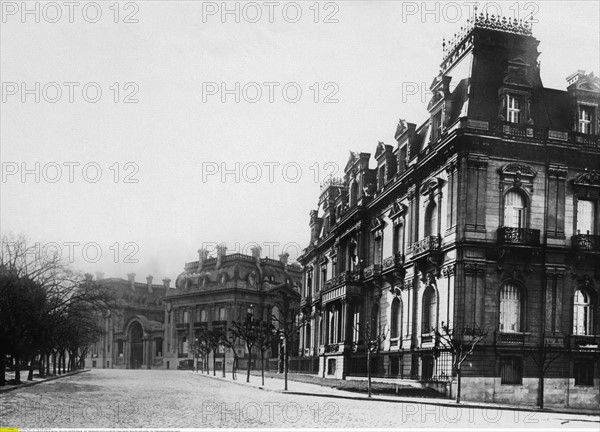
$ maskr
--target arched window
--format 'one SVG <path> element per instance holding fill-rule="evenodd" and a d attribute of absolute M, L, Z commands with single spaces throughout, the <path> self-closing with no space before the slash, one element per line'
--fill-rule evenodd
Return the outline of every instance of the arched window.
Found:
<path fill-rule="evenodd" d="M 508 191 L 505 196 L 504 209 L 504 226 L 516 228 L 526 228 L 526 208 L 527 207 L 526 200 L 522 194 L 514 190 Z"/>
<path fill-rule="evenodd" d="M 434 288 L 431 285 L 427 287 L 423 296 L 422 323 L 422 333 L 428 333 L 434 330 L 437 325 L 437 296 Z"/>
<path fill-rule="evenodd" d="M 573 334 L 578 335 L 590 335 L 594 334 L 593 329 L 593 308 L 590 296 L 585 291 L 578 289 L 575 294 L 574 300 L 573 319 Z"/>
<path fill-rule="evenodd" d="M 521 294 L 519 288 L 511 284 L 505 284 L 500 291 L 500 311 L 499 330 L 502 332 L 521 332 L 521 311 L 522 303 Z"/>
<path fill-rule="evenodd" d="M 397 296 L 392 302 L 391 309 L 391 320 L 390 324 L 391 332 L 391 338 L 399 338 L 401 331 L 401 302 Z"/>
<path fill-rule="evenodd" d="M 424 237 L 437 235 L 438 225 L 438 217 L 437 205 L 433 201 L 428 204 L 426 209 L 425 216 L 425 223 L 424 228 L 425 230 Z"/>

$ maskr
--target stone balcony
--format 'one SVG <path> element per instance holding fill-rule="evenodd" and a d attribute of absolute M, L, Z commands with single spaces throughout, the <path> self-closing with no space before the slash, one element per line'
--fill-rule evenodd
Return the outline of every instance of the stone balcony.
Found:
<path fill-rule="evenodd" d="M 522 348 L 526 346 L 531 346 L 535 344 L 531 334 L 522 332 L 505 332 L 497 331 L 495 334 L 495 345 L 508 348 L 512 347 L 517 348 Z"/>
<path fill-rule="evenodd" d="M 572 249 L 579 252 L 592 253 L 600 253 L 600 236 L 596 235 L 586 234 L 580 234 L 572 236 Z"/>
<path fill-rule="evenodd" d="M 581 351 L 600 352 L 600 336 L 590 335 L 570 335 L 569 340 L 569 345 L 571 349 Z"/>
<path fill-rule="evenodd" d="M 431 254 L 435 254 L 440 251 L 441 243 L 441 236 L 428 236 L 421 240 L 412 244 L 408 249 L 408 253 L 412 255 L 413 259 L 419 258 Z"/>
<path fill-rule="evenodd" d="M 540 230 L 526 228 L 504 227 L 500 227 L 497 231 L 497 241 L 499 246 L 513 246 L 536 247 L 540 247 Z"/>
<path fill-rule="evenodd" d="M 405 256 L 400 253 L 395 253 L 395 254 L 383 260 L 382 269 L 382 273 L 386 273 L 397 270 L 404 270 L 403 266 L 405 261 Z"/>

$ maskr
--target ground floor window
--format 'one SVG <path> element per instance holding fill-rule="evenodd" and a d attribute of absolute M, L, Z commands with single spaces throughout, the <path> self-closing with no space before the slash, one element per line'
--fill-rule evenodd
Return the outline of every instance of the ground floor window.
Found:
<path fill-rule="evenodd" d="M 327 374 L 330 375 L 334 375 L 336 371 L 336 359 L 330 358 L 327 362 Z"/>
<path fill-rule="evenodd" d="M 124 343 L 121 339 L 117 341 L 117 349 L 118 357 L 123 357 L 124 355 Z"/>
<path fill-rule="evenodd" d="M 504 357 L 500 359 L 500 368 L 501 384 L 522 384 L 523 372 L 523 362 L 522 358 L 516 357 Z"/>
<path fill-rule="evenodd" d="M 163 340 L 162 338 L 155 338 L 155 356 L 160 357 L 162 356 Z"/>
<path fill-rule="evenodd" d="M 575 385 L 588 386 L 593 386 L 594 364 L 593 360 L 586 359 L 574 360 L 574 371 Z"/>

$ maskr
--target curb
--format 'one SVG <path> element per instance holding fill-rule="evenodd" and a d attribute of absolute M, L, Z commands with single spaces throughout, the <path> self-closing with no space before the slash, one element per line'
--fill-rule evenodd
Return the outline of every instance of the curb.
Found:
<path fill-rule="evenodd" d="M 297 391 L 271 389 L 238 380 L 234 381 L 211 375 L 202 374 L 198 375 L 216 380 L 228 382 L 242 386 L 251 387 L 261 390 L 278 393 L 304 396 L 319 397 L 325 397 L 341 399 L 372 401 L 380 402 L 399 403 L 418 403 L 426 405 L 442 406 L 453 408 L 464 408 L 493 409 L 511 411 L 517 411 L 566 414 L 597 417 L 600 424 L 600 412 L 596 413 L 581 411 L 573 411 L 558 409 L 550 409 L 546 408 L 542 409 L 536 407 L 489 404 L 474 404 L 467 402 L 462 402 L 458 404 L 441 398 L 439 402 L 428 399 L 422 400 L 418 398 L 408 399 L 405 398 L 391 399 L 376 397 L 367 398 L 367 396 L 323 393 L 320 394 Z M 326 386 L 313 383 L 308 383 L 312 385 L 317 385 L 326 388 Z M 271 378 L 275 380 L 280 378 Z M 289 380 L 295 382 L 300 381 Z"/>
<path fill-rule="evenodd" d="M 70 372 L 52 377 L 43 380 L 32 382 L 23 382 L 21 385 L 9 388 L 0 387 L 0 394 L 9 392 L 29 387 L 33 386 L 58 379 L 76 375 L 82 373 L 91 371 L 90 369 L 79 370 Z"/>

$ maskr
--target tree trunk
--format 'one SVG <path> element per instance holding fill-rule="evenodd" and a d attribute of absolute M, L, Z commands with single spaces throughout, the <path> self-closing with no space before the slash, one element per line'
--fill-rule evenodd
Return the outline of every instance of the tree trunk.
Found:
<path fill-rule="evenodd" d="M 49 351 L 46 355 L 45 363 L 46 365 L 46 375 L 50 375 L 50 354 Z"/>
<path fill-rule="evenodd" d="M 15 384 L 19 384 L 21 383 L 20 370 L 20 359 L 19 355 L 15 355 L 14 357 L 15 371 L 15 379 L 14 377 Z"/>
<path fill-rule="evenodd" d="M 367 362 L 368 382 L 368 398 L 372 397 L 372 389 L 371 370 L 371 361 L 370 350 L 368 346 L 367 348 Z"/>
<path fill-rule="evenodd" d="M 0 351 L 0 387 L 6 385 L 6 356 L 4 351 Z"/>
<path fill-rule="evenodd" d="M 252 352 L 250 347 L 248 347 L 249 354 L 248 358 L 247 371 L 247 377 L 246 382 L 249 382 L 250 380 L 250 373 L 252 357 Z"/>
<path fill-rule="evenodd" d="M 206 360 L 206 372 L 209 376 L 210 373 L 209 362 L 209 354 L 208 352 L 205 356 Z"/>
<path fill-rule="evenodd" d="M 45 371 L 46 363 L 45 358 L 46 360 L 46 354 L 43 352 L 41 352 L 40 355 L 40 361 L 38 366 L 38 372 L 40 377 L 44 377 L 45 375 Z"/>
<path fill-rule="evenodd" d="M 289 367 L 288 348 L 287 339 L 284 343 L 284 390 L 287 391 L 288 389 L 288 373 Z"/>
<path fill-rule="evenodd" d="M 216 352 L 217 351 L 213 350 L 213 376 L 216 376 Z"/>
<path fill-rule="evenodd" d="M 234 357 L 232 367 L 232 380 L 236 380 L 236 372 L 238 361 L 237 353 L 234 353 Z"/>
<path fill-rule="evenodd" d="M 457 384 L 456 399 L 456 403 L 460 403 L 461 397 L 461 370 L 460 368 L 456 370 L 457 376 Z"/>
<path fill-rule="evenodd" d="M 538 393 L 538 404 L 541 410 L 542 409 L 544 408 L 544 373 L 542 369 L 540 368 L 539 374 Z"/>
<path fill-rule="evenodd" d="M 28 381 L 32 381 L 33 379 L 34 366 L 34 362 L 35 356 L 31 356 L 28 367 L 28 375 L 27 379 Z"/>
<path fill-rule="evenodd" d="M 264 387 L 264 351 L 261 351 L 261 372 L 262 384 Z"/>
<path fill-rule="evenodd" d="M 52 354 L 53 370 L 53 375 L 56 375 L 57 373 L 57 352 L 55 351 L 54 350 Z"/>
<path fill-rule="evenodd" d="M 63 373 L 66 373 L 66 350 L 63 349 L 62 354 L 62 369 Z"/>
<path fill-rule="evenodd" d="M 226 376 L 226 353 L 225 350 L 223 355 L 222 372 L 222 377 L 225 378 Z"/>

